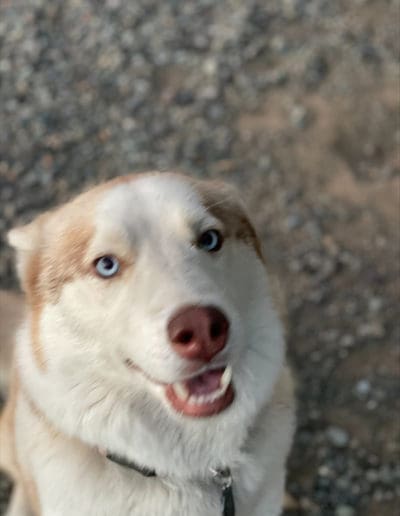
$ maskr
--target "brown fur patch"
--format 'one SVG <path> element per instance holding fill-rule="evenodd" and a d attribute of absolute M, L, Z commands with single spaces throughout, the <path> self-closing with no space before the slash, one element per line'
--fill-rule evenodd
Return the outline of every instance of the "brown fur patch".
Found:
<path fill-rule="evenodd" d="M 19 471 L 16 457 L 15 434 L 14 430 L 15 422 L 15 416 L 17 397 L 19 390 L 19 381 L 16 372 L 12 372 L 8 400 L 0 418 L 0 439 L 1 443 L 0 452 L 0 467 L 12 477 L 14 478 L 18 476 Z"/>
<path fill-rule="evenodd" d="M 49 299 L 53 301 L 58 297 L 62 286 L 74 278 L 87 272 L 84 262 L 85 253 L 94 233 L 94 229 L 87 221 L 85 224 L 68 226 L 61 234 L 58 239 L 50 244 L 48 253 L 44 253 L 43 258 L 43 264 L 45 273 L 42 279 L 42 285 Z"/>
<path fill-rule="evenodd" d="M 225 227 L 227 236 L 239 239 L 243 241 L 254 249 L 261 260 L 263 261 L 261 245 L 255 230 L 247 215 L 236 196 L 235 191 L 226 185 L 227 184 L 216 182 L 199 182 L 194 184 L 195 188 L 199 193 L 206 209 L 216 218 L 222 221 Z"/>
<path fill-rule="evenodd" d="M 8 399 L 0 420 L 0 439 L 1 443 L 0 466 L 5 472 L 9 474 L 13 481 L 22 487 L 28 499 L 34 515 L 40 516 L 40 504 L 36 486 L 32 478 L 21 465 L 18 459 L 15 438 L 15 418 L 17 401 L 22 392 L 17 372 L 14 370 L 12 374 Z"/>
<path fill-rule="evenodd" d="M 36 250 L 31 252 L 25 259 L 25 263 L 21 275 L 21 284 L 26 294 L 27 302 L 30 308 L 31 322 L 31 335 L 33 354 L 37 364 L 41 370 L 46 370 L 46 361 L 40 341 L 40 321 L 43 308 L 46 303 L 56 301 L 63 285 L 77 275 L 82 273 L 83 261 L 84 254 L 93 234 L 93 229 L 87 224 L 82 223 L 84 206 L 76 211 L 67 204 L 58 209 L 40 216 L 34 224 L 40 224 L 39 240 L 36 244 Z M 47 241 L 47 232 L 52 229 L 56 238 Z M 50 228 L 52 224 L 59 226 L 59 231 L 54 231 L 54 227 Z"/>
<path fill-rule="evenodd" d="M 22 296 L 10 291 L 0 291 L 0 390 L 2 393 L 7 391 L 7 388 L 15 345 L 15 333 L 17 328 L 22 321 L 25 310 L 25 306 Z"/>
<path fill-rule="evenodd" d="M 96 206 L 101 196 L 108 190 L 118 185 L 131 182 L 142 175 L 131 174 L 126 176 L 118 177 L 84 192 L 71 201 L 39 217 L 33 224 L 40 224 L 41 239 L 37 244 L 37 251 L 32 254 L 21 282 L 27 295 L 29 305 L 39 312 L 43 303 L 56 300 L 63 285 L 78 275 L 89 272 L 84 263 L 84 256 L 94 234 L 93 220 Z M 49 230 L 53 236 L 49 238 L 47 234 Z"/>
<path fill-rule="evenodd" d="M 31 333 L 33 353 L 38 366 L 41 370 L 45 370 L 46 364 L 40 340 L 40 325 L 41 313 L 46 302 L 55 302 L 61 291 L 63 285 L 78 275 L 85 273 L 83 262 L 84 255 L 93 233 L 93 229 L 88 225 L 73 225 L 60 231 L 58 238 L 48 244 L 44 242 L 40 250 L 33 254 L 28 264 L 24 285 L 31 311 Z"/>
<path fill-rule="evenodd" d="M 45 369 L 45 362 L 42 349 L 40 343 L 40 319 L 43 302 L 42 295 L 39 286 L 40 264 L 40 257 L 39 253 L 35 253 L 31 257 L 28 263 L 25 277 L 23 283 L 23 288 L 26 293 L 28 302 L 31 308 L 31 334 L 33 355 L 39 368 L 43 370 Z"/>
<path fill-rule="evenodd" d="M 39 497 L 37 487 L 31 475 L 28 474 L 25 470 L 21 470 L 21 480 L 24 490 L 29 501 L 29 507 L 31 511 L 34 516 L 40 516 L 41 512 L 41 506 Z"/>
<path fill-rule="evenodd" d="M 115 186 L 133 181 L 138 176 L 130 175 L 116 178 L 91 189 L 81 194 L 71 201 L 57 208 L 38 217 L 32 224 L 37 225 L 38 231 L 38 240 L 36 244 L 36 249 L 24 257 L 24 265 L 21 275 L 21 283 L 27 297 L 27 301 L 31 311 L 31 334 L 33 353 L 38 366 L 42 370 L 46 370 L 46 361 L 40 341 L 40 321 L 43 308 L 45 304 L 55 302 L 60 295 L 63 285 L 78 276 L 89 272 L 88 267 L 84 263 L 85 254 L 93 236 L 94 228 L 90 221 L 94 218 L 95 209 L 100 197 L 108 190 Z"/>

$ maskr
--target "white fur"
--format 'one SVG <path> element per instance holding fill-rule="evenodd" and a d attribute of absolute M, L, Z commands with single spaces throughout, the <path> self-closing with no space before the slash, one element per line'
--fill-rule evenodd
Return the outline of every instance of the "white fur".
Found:
<path fill-rule="evenodd" d="M 281 325 L 273 308 L 264 266 L 254 250 L 241 240 L 227 239 L 220 252 L 211 256 L 193 245 L 196 232 L 221 225 L 203 206 L 195 190 L 181 179 L 169 176 L 149 176 L 112 188 L 101 200 L 95 214 L 95 235 L 87 250 L 87 264 L 104 253 L 131 255 L 132 263 L 121 277 L 108 280 L 83 275 L 65 284 L 57 302 L 45 305 L 40 324 L 40 337 L 46 364 L 46 372 L 40 370 L 32 355 L 28 323 L 21 329 L 18 341 L 17 360 L 24 391 L 62 436 L 52 437 L 47 424 L 37 417 L 26 399 L 20 398 L 17 407 L 17 446 L 19 458 L 27 463 L 38 487 L 43 516 L 85 515 L 134 516 L 221 516 L 220 492 L 211 479 L 210 467 L 229 466 L 233 472 L 237 516 L 277 516 L 282 502 L 285 462 L 293 429 L 293 410 L 290 394 L 279 402 L 278 381 L 284 374 L 284 345 Z M 186 304 L 216 305 L 226 313 L 231 324 L 228 346 L 216 357 L 217 363 L 232 364 L 235 399 L 232 405 L 218 415 L 207 418 L 192 418 L 178 414 L 170 405 L 159 382 L 172 383 L 191 375 L 190 364 L 175 353 L 168 341 L 166 327 L 171 314 Z M 98 453 L 97 448 L 104 448 L 157 471 L 159 477 L 147 479 L 135 472 L 109 462 Z M 128 358 L 142 370 L 128 369 L 123 361 Z"/>

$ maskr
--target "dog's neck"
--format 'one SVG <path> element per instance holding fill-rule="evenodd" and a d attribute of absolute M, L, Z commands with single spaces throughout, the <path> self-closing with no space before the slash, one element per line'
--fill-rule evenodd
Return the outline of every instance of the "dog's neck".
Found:
<path fill-rule="evenodd" d="M 221 492 L 221 509 L 224 516 L 235 516 L 235 502 L 233 486 L 233 480 L 230 468 L 223 468 L 225 469 L 211 470 L 210 473 L 213 481 L 219 488 Z M 137 464 L 126 460 L 122 457 L 117 456 L 113 454 L 107 453 L 106 456 L 110 461 L 135 471 L 145 477 L 157 477 L 156 471 L 140 466 Z"/>

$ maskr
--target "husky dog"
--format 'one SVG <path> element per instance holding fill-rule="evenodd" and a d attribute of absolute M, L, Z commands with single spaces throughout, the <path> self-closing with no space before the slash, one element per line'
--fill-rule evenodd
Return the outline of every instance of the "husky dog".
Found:
<path fill-rule="evenodd" d="M 17 334 L 13 364 L 10 368 L 8 397 L 0 422 L 0 467 L 10 474 L 15 483 L 8 516 L 279 516 L 284 492 L 285 463 L 294 430 L 294 408 L 291 377 L 286 365 L 282 326 L 275 310 L 259 239 L 235 190 L 221 183 L 196 181 L 174 173 L 149 173 L 118 178 L 87 191 L 65 205 L 44 214 L 26 226 L 11 230 L 8 237 L 17 254 L 17 269 L 26 300 L 26 314 Z"/>

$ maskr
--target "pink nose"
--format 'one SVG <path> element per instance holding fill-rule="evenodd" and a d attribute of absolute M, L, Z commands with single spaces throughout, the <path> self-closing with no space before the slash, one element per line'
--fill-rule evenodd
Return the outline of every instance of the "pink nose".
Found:
<path fill-rule="evenodd" d="M 174 315 L 169 322 L 167 328 L 168 335 L 173 347 L 178 354 L 187 359 L 209 361 L 220 351 L 225 347 L 227 340 L 229 328 L 229 323 L 225 315 L 217 308 L 210 306 L 188 306 L 179 310 Z"/>

